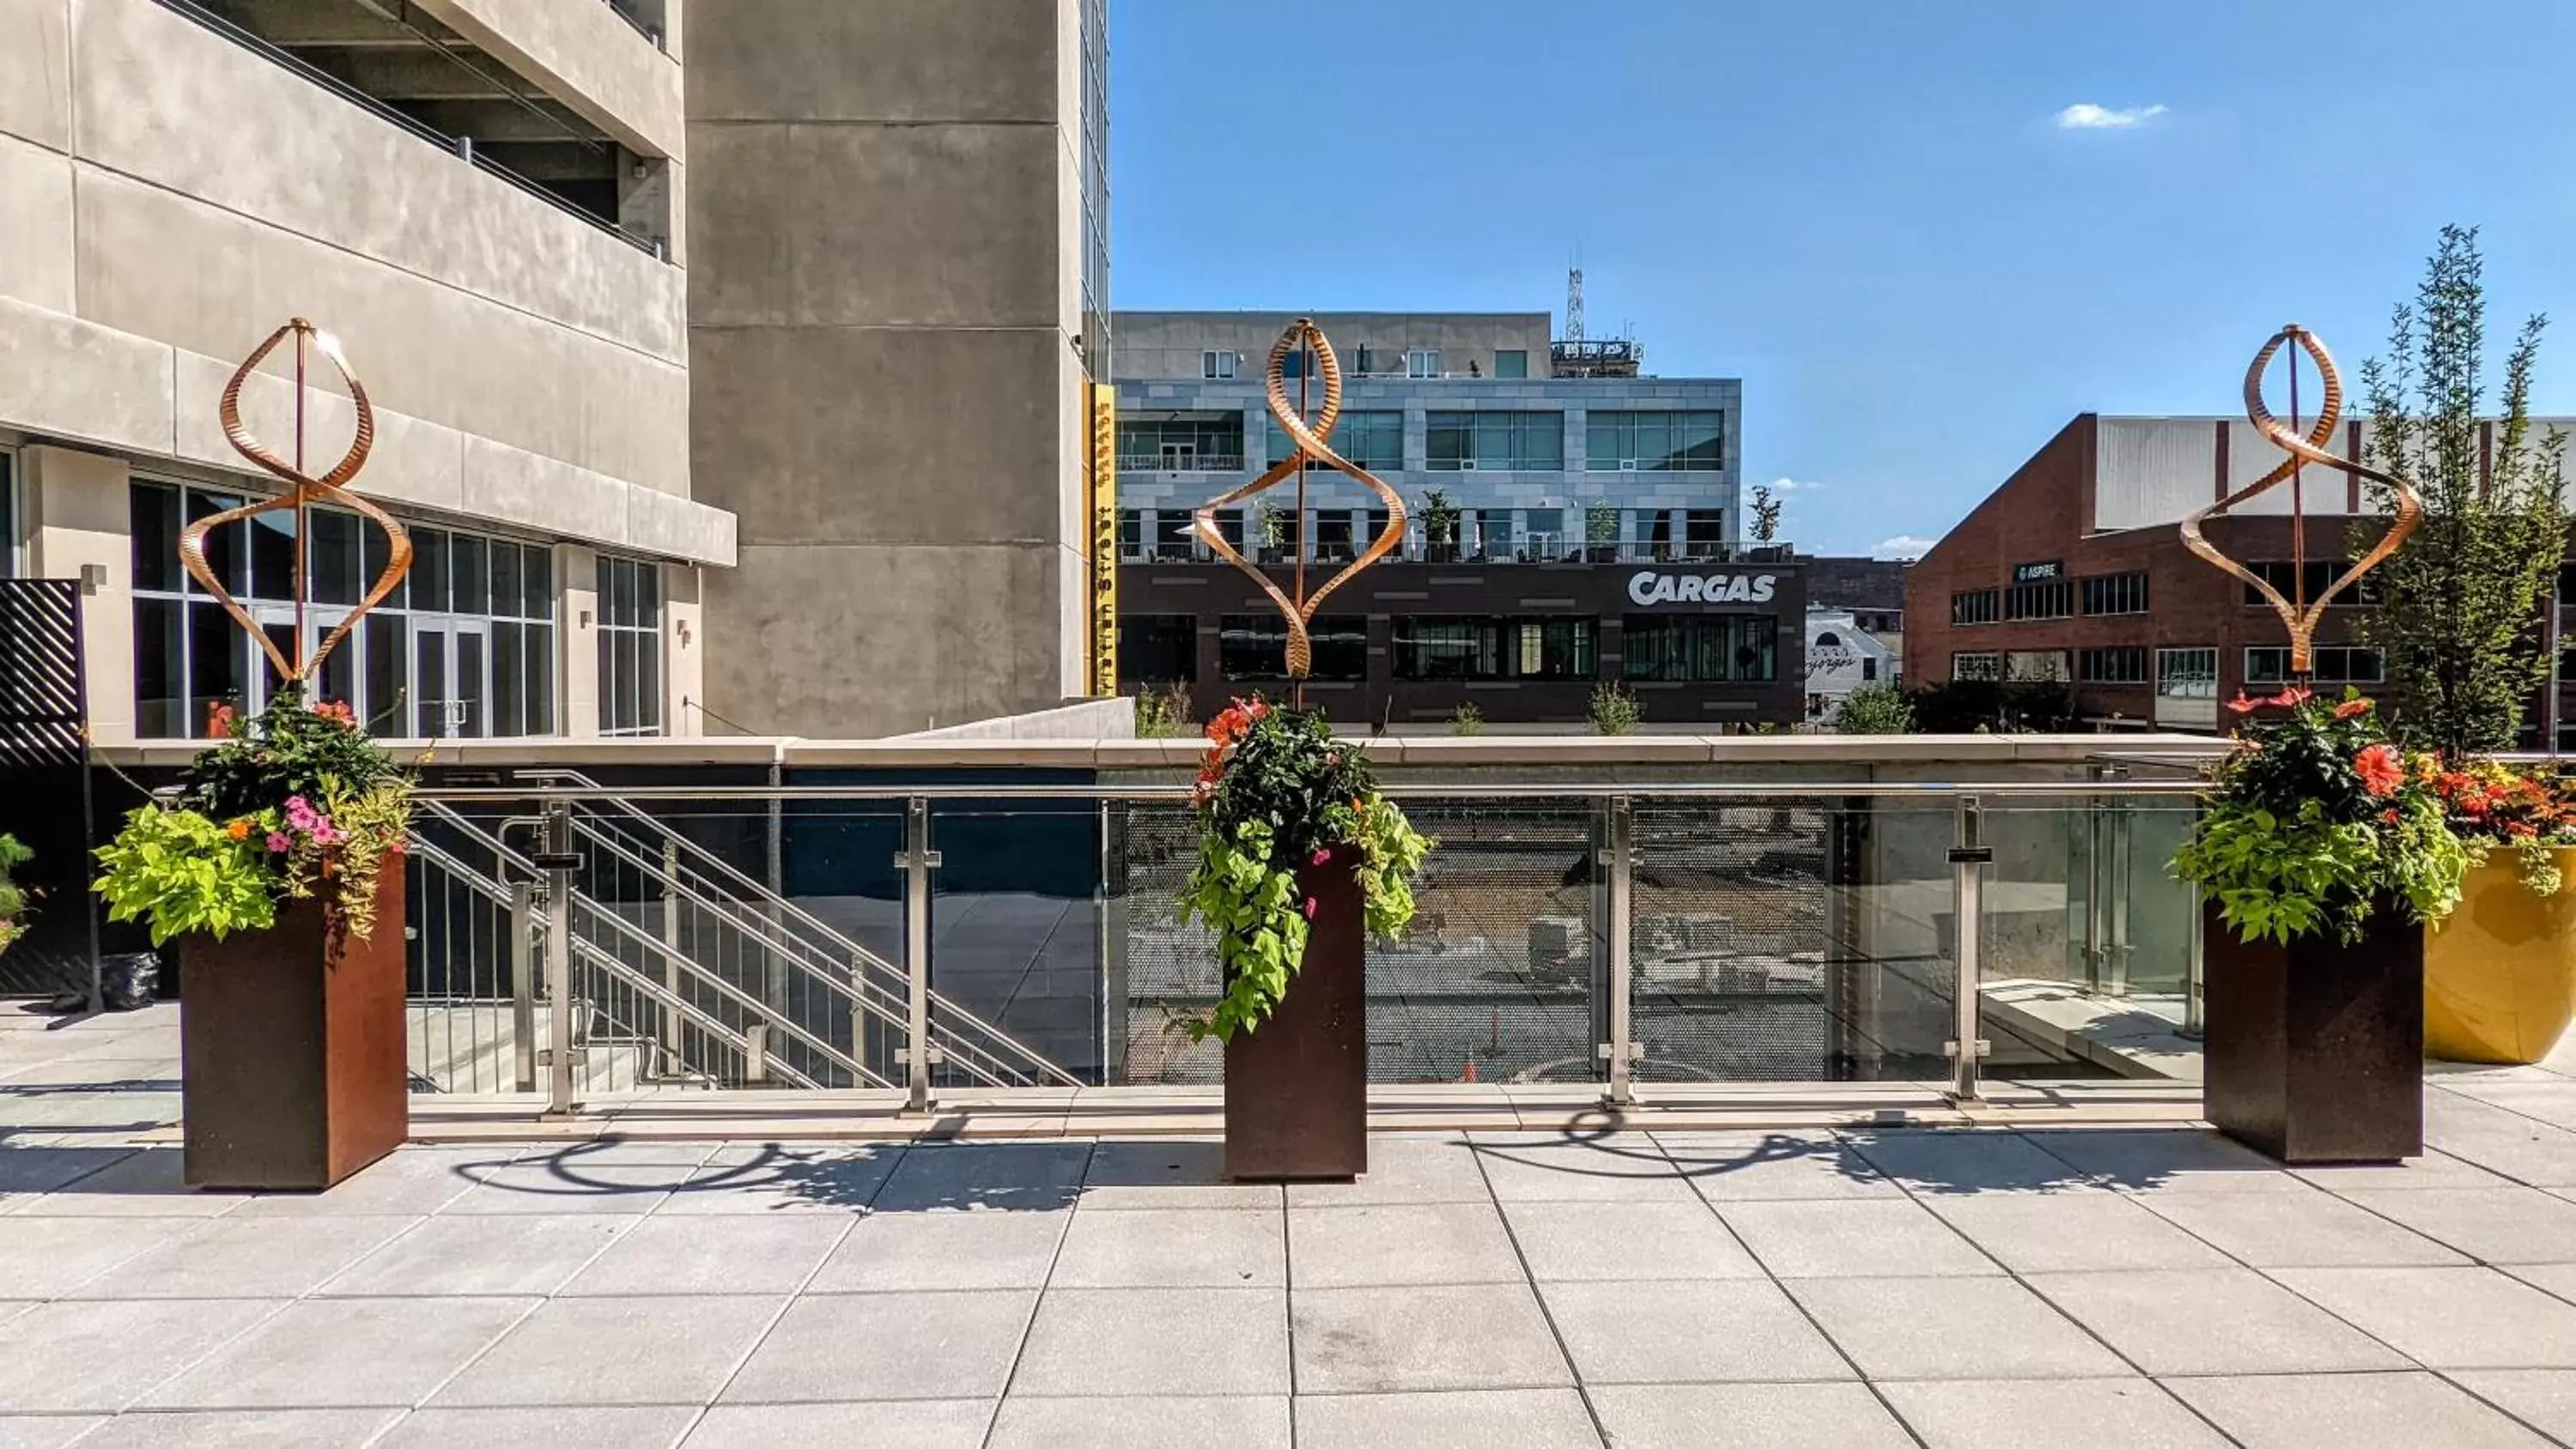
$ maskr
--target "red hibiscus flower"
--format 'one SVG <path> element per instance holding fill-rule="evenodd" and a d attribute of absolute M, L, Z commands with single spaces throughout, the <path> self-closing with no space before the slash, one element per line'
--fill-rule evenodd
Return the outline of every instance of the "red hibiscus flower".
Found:
<path fill-rule="evenodd" d="M 2370 711 L 2374 706 L 2372 700 L 2365 698 L 2353 698 L 2336 705 L 2333 712 L 2336 719 L 2348 719 Z"/>
<path fill-rule="evenodd" d="M 2399 823 L 2400 817 L 2399 812 L 2393 808 L 2382 810 L 2380 818 L 2384 823 L 2392 825 Z"/>
<path fill-rule="evenodd" d="M 2250 698 L 2240 689 L 2239 694 L 2233 699 L 2226 702 L 2226 707 L 2231 713 L 2239 715 L 2249 714 L 2258 706 L 2258 702 Z"/>
<path fill-rule="evenodd" d="M 2355 755 L 2354 766 L 2361 777 L 2366 791 L 2374 797 L 2383 797 L 2393 794 L 2404 780 L 2402 762 L 2395 747 L 2383 742 L 2366 747 Z"/>
<path fill-rule="evenodd" d="M 2291 686 L 2285 688 L 2281 693 L 2263 702 L 2275 707 L 2286 708 L 2294 708 L 2308 701 L 2312 696 L 2312 690 L 2302 686 Z"/>

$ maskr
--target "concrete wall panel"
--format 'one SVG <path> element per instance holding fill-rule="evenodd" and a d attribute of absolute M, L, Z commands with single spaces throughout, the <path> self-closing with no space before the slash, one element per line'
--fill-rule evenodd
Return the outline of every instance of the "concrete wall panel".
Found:
<path fill-rule="evenodd" d="M 133 611 L 129 601 L 132 581 L 127 464 L 123 458 L 39 445 L 21 453 L 29 486 L 32 562 L 38 576 L 77 577 L 90 566 L 104 571 L 102 586 L 81 599 L 89 718 L 94 742 L 107 745 L 125 744 L 134 738 Z"/>
<path fill-rule="evenodd" d="M 0 130 L 57 151 L 68 151 L 71 146 L 71 101 L 68 0 L 0 0 Z"/>
<path fill-rule="evenodd" d="M 173 437 L 172 385 L 173 353 L 169 347 L 53 312 L 0 298 L 0 414 L 0 422 L 29 431 L 159 454 L 171 452 Z"/>
<path fill-rule="evenodd" d="M 680 66 L 603 3 L 593 0 L 414 0 L 423 10 L 634 150 L 652 156 L 680 156 L 684 124 Z"/>
<path fill-rule="evenodd" d="M 1056 124 L 1056 0 L 691 0 L 688 111 L 691 121 L 1007 121 Z"/>
<path fill-rule="evenodd" d="M 72 163 L 67 155 L 0 134 L 0 295 L 66 314 L 77 311 L 73 238 Z"/>

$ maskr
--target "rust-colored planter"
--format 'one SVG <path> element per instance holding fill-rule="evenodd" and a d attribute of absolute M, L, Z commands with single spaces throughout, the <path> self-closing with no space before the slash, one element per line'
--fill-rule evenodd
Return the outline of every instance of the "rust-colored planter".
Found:
<path fill-rule="evenodd" d="M 2222 1132 L 2285 1163 L 2388 1162 L 2423 1153 L 2421 1066 L 2424 1036 L 2424 932 L 2390 901 L 2375 909 L 2363 940 L 2348 946 L 2329 936 L 2302 937 L 2289 945 L 2246 944 L 2205 904 L 2203 916 L 2206 1010 L 2204 1102 L 2208 1117 Z"/>
<path fill-rule="evenodd" d="M 1227 1176 L 1236 1180 L 1349 1179 L 1365 1172 L 1367 1163 L 1367 1055 L 1364 899 L 1352 871 L 1356 847 L 1338 847 L 1324 862 L 1299 869 L 1300 890 L 1318 901 L 1301 964 L 1278 1008 L 1257 1030 L 1237 1034 L 1224 1050 L 1225 1161 Z"/>
<path fill-rule="evenodd" d="M 403 872 L 400 859 L 389 859 L 379 881 L 373 939 L 345 938 L 334 950 L 319 901 L 284 902 L 272 930 L 186 940 L 181 1008 L 184 1175 L 191 1187 L 276 1190 L 328 1188 L 387 1154 L 404 1141 L 408 1131 Z"/>

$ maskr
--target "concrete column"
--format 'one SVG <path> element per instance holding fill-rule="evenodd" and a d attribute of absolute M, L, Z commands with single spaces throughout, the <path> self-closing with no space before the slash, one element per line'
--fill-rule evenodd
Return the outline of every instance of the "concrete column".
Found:
<path fill-rule="evenodd" d="M 662 570 L 666 594 L 664 650 L 665 705 L 663 714 L 667 734 L 674 737 L 696 737 L 712 731 L 730 733 L 723 725 L 707 720 L 702 709 L 704 698 L 704 642 L 702 630 L 701 570 L 690 566 L 668 565 Z"/>
<path fill-rule="evenodd" d="M 31 573 L 36 577 L 81 578 L 85 568 L 104 570 L 102 583 L 84 591 L 82 619 L 89 711 L 97 744 L 132 743 L 135 726 L 131 541 L 128 464 L 122 458 L 51 446 L 34 446 L 22 450 Z"/>
<path fill-rule="evenodd" d="M 599 730 L 598 630 L 599 626 L 596 555 L 591 549 L 570 545 L 557 546 L 557 577 L 561 580 L 563 628 L 558 631 L 564 644 L 558 672 L 562 683 L 562 734 L 575 738 L 597 737 Z"/>

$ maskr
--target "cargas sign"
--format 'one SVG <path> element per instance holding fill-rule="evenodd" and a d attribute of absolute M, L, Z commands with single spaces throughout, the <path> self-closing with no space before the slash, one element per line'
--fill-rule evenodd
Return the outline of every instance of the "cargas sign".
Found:
<path fill-rule="evenodd" d="M 1773 600 L 1777 580 L 1774 574 L 1678 574 L 1643 571 L 1632 576 L 1627 590 L 1631 600 L 1641 606 L 1663 603 L 1761 603 Z"/>

